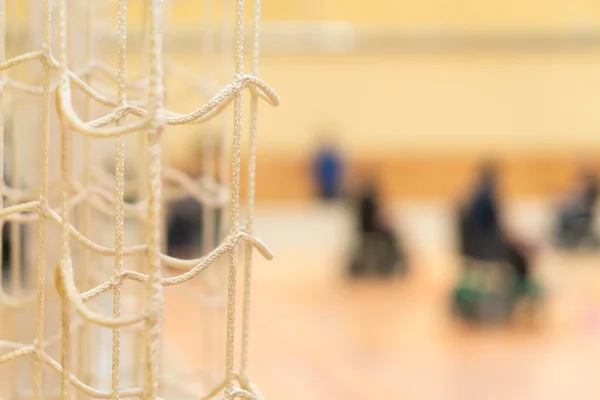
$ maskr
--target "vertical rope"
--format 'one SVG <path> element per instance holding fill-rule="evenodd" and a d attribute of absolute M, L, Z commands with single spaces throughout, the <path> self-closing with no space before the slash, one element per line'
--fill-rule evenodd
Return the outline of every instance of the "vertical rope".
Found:
<path fill-rule="evenodd" d="M 69 199 L 70 157 L 70 134 L 69 130 L 65 124 L 61 122 L 60 133 L 60 140 L 61 154 L 60 158 L 61 178 L 61 217 L 63 221 L 61 239 L 61 262 L 69 265 L 69 273 L 72 273 L 72 267 L 69 262 L 70 256 L 69 231 L 66 226 L 69 222 L 69 207 L 68 203 Z M 61 363 L 62 364 L 61 385 L 61 395 L 64 399 L 68 399 L 70 395 L 70 383 L 68 378 L 70 371 L 70 305 L 66 296 L 61 296 L 62 328 Z M 59 27 L 60 49 L 60 66 L 61 78 L 60 85 L 69 85 L 68 76 L 67 29 L 67 9 L 66 0 L 60 0 L 59 5 Z"/>
<path fill-rule="evenodd" d="M 124 225 L 125 151 L 125 137 L 120 136 L 116 138 L 115 151 L 115 184 L 115 249 L 113 275 L 115 278 L 122 274 L 124 267 L 123 245 Z M 118 88 L 117 95 L 119 107 L 125 107 L 127 103 L 126 96 L 126 43 L 127 17 L 126 12 L 127 0 L 118 0 L 118 57 L 117 72 Z M 120 351 L 121 335 L 120 328 L 114 328 L 112 342 L 112 398 L 118 400 L 120 384 Z M 116 285 L 113 290 L 113 317 L 118 318 L 121 314 L 121 285 Z M 124 118 L 120 117 L 116 122 L 117 126 L 121 126 Z"/>
<path fill-rule="evenodd" d="M 231 17 L 234 11 L 232 6 L 236 0 L 221 0 L 221 20 L 222 20 L 220 44 L 221 60 L 220 59 L 221 81 L 229 81 L 232 72 L 230 67 L 231 63 L 232 49 L 233 39 L 231 35 L 232 31 Z M 229 110 L 224 110 L 221 119 L 219 136 L 219 140 L 217 144 L 218 150 L 217 158 L 219 163 L 218 176 L 218 181 L 223 185 L 227 185 L 230 178 L 230 166 L 225 157 L 227 153 L 228 149 L 227 133 L 230 119 Z M 220 216 L 219 227 L 219 235 L 218 240 L 221 240 L 228 228 L 229 216 L 230 209 L 226 208 L 219 209 Z"/>
<path fill-rule="evenodd" d="M 225 82 L 229 80 L 233 74 L 232 63 L 232 31 L 233 9 L 232 5 L 235 0 L 220 0 L 219 64 L 219 68 L 218 82 Z M 218 122 L 218 138 L 216 139 L 217 177 L 218 183 L 227 187 L 230 180 L 228 173 L 230 167 L 227 160 L 228 156 L 228 141 L 231 121 L 229 109 L 225 109 L 222 113 Z M 216 223 L 217 227 L 216 242 L 220 242 L 230 227 L 229 225 L 230 205 L 220 208 L 215 213 Z M 213 320 L 220 322 L 217 329 L 215 343 L 218 348 L 226 348 L 226 332 L 227 326 L 222 321 L 222 315 L 219 313 L 226 313 L 226 305 L 214 311 Z M 215 271 L 215 275 L 221 280 L 225 281 L 228 274 L 228 267 L 222 267 Z M 226 360 L 221 357 L 221 353 L 219 352 L 213 366 L 218 369 L 226 368 Z"/>
<path fill-rule="evenodd" d="M 150 278 L 148 281 L 149 305 L 151 312 L 146 321 L 146 328 L 148 332 L 148 339 L 147 364 L 145 378 L 143 400 L 153 400 L 157 397 L 160 354 L 160 341 L 164 308 L 163 288 L 160 281 L 161 277 L 161 265 L 160 254 L 161 238 L 160 231 L 162 179 L 161 172 L 162 162 L 160 141 L 165 122 L 163 106 L 163 93 L 162 48 L 162 0 L 152 0 L 150 24 L 150 78 L 149 85 L 150 97 L 149 104 L 150 112 L 155 114 L 148 131 L 148 152 L 147 171 L 149 180 L 147 253 L 148 257 L 148 273 Z"/>
<path fill-rule="evenodd" d="M 138 133 L 137 153 L 139 156 L 138 165 L 137 196 L 138 200 L 143 199 L 148 191 L 148 172 L 146 167 L 148 159 L 148 135 L 146 130 Z M 143 360 L 143 356 L 149 339 L 146 333 L 140 330 L 136 330 L 133 337 L 134 358 L 132 371 L 133 377 L 133 382 L 137 385 L 141 375 Z M 143 5 L 142 28 L 143 36 L 142 59 L 144 63 L 145 70 L 143 76 L 148 76 L 150 60 L 149 50 L 150 38 L 150 2 L 144 0 Z M 139 220 L 137 224 L 138 241 L 142 244 L 147 238 L 147 221 Z M 148 273 L 146 255 L 141 253 L 138 257 L 138 264 L 142 273 Z M 146 299 L 142 296 L 138 296 L 136 299 L 138 309 L 142 309 L 146 303 Z M 148 88 L 147 86 L 144 97 L 149 98 Z"/>
<path fill-rule="evenodd" d="M 255 192 L 256 168 L 256 152 L 257 130 L 258 106 L 258 98 L 254 91 L 251 95 L 250 110 L 249 149 L 247 188 L 247 208 L 245 228 L 249 234 L 253 235 L 253 223 Z M 252 269 L 252 246 L 246 242 L 245 249 L 244 301 L 243 308 L 241 369 L 241 373 L 245 375 L 248 365 L 249 341 L 250 317 L 251 289 Z M 261 11 L 261 0 L 254 0 L 253 44 L 252 51 L 252 74 L 258 77 L 259 63 L 260 23 Z"/>
<path fill-rule="evenodd" d="M 157 227 L 159 234 L 159 252 L 166 253 L 168 235 L 162 233 L 167 231 L 168 227 L 167 214 L 167 208 L 163 207 L 162 186 L 163 182 L 162 177 L 162 172 L 167 165 L 167 159 L 162 157 L 162 146 L 161 142 L 163 133 L 166 128 L 166 121 L 161 120 L 161 116 L 156 115 L 155 118 L 155 127 L 151 126 L 150 131 L 156 130 L 154 134 L 156 140 L 153 145 L 157 147 L 154 151 L 157 155 L 160 165 L 157 169 L 157 180 L 161 188 L 155 192 L 156 200 L 160 206 L 158 213 L 159 223 Z M 162 58 L 163 34 L 164 25 L 169 8 L 167 7 L 166 12 L 163 7 L 159 16 L 159 21 L 161 29 L 161 48 L 160 49 L 161 55 L 158 59 L 158 64 L 160 68 L 160 96 L 156 93 L 152 95 L 156 104 L 156 111 L 160 110 L 161 115 L 164 113 L 167 99 L 167 94 L 164 90 L 164 75 L 162 74 L 163 62 Z M 153 340 L 159 352 L 154 361 L 159 369 L 162 364 L 164 355 L 160 352 L 162 339 L 159 333 Z M 162 332 L 162 315 L 164 307 L 164 299 L 162 299 L 157 309 L 157 313 L 160 313 L 160 319 L 156 326 L 157 331 Z M 154 290 L 159 291 L 162 298 L 162 286 L 160 283 L 160 275 L 162 266 L 158 265 L 158 269 L 159 277 L 155 283 L 156 285 Z M 156 393 L 160 393 L 163 383 L 161 378 L 157 374 Z"/>
<path fill-rule="evenodd" d="M 203 5 L 203 10 L 202 49 L 204 54 L 205 70 L 204 74 L 206 79 L 209 84 L 208 87 L 212 87 L 214 80 L 213 70 L 214 64 L 208 60 L 213 60 L 215 50 L 214 47 L 213 22 L 214 15 L 213 0 L 204 0 Z M 216 214 L 221 209 L 204 203 L 203 209 L 203 219 L 202 234 L 203 246 L 202 251 L 203 255 L 208 254 L 214 247 L 217 242 L 216 233 L 217 233 L 216 218 Z M 205 329 L 202 335 L 202 355 L 205 365 L 211 366 L 214 357 L 214 353 L 215 341 L 215 331 L 212 317 L 216 311 L 213 307 L 209 307 L 205 312 L 204 325 Z M 214 135 L 214 132 L 201 132 L 203 143 L 203 169 L 202 174 L 209 179 L 219 181 L 215 169 L 215 144 L 217 139 Z M 200 279 L 208 279 L 210 276 L 204 276 Z M 206 271 L 214 275 L 216 271 Z"/>
<path fill-rule="evenodd" d="M 205 65 L 205 79 L 211 84 L 214 78 L 212 71 L 213 65 L 210 61 L 214 53 L 214 42 L 212 21 L 214 17 L 212 0 L 204 0 L 203 5 L 203 12 L 202 47 L 204 55 Z M 206 204 L 203 208 L 203 254 L 207 254 L 215 246 L 215 214 L 216 208 Z M 203 175 L 210 179 L 215 178 L 215 139 L 212 134 L 206 134 L 209 132 L 203 132 L 203 169 Z M 211 88 L 212 85 L 206 85 Z"/>
<path fill-rule="evenodd" d="M 35 351 L 34 366 L 34 386 L 33 399 L 37 400 L 41 399 L 42 381 L 42 370 L 43 362 L 42 357 L 44 326 L 45 290 L 46 260 L 45 252 L 46 246 L 46 216 L 43 210 L 47 203 L 48 189 L 49 151 L 50 119 L 50 111 L 51 107 L 50 100 L 50 67 L 46 59 L 43 63 L 43 100 L 41 126 L 40 155 L 41 160 L 40 181 L 40 187 L 38 215 L 39 220 L 38 225 L 37 274 L 36 297 L 36 330 L 34 344 Z M 48 52 L 51 45 L 52 0 L 44 0 L 43 42 Z"/>
<path fill-rule="evenodd" d="M 81 324 L 78 334 L 79 343 L 77 368 L 78 374 L 82 378 L 83 382 L 89 383 L 90 379 L 89 362 L 90 364 L 90 330 L 87 324 Z M 85 21 L 85 62 L 87 66 L 93 61 L 93 50 L 94 42 L 92 37 L 93 29 L 93 0 L 86 0 L 85 5 L 84 15 Z M 92 160 L 90 148 L 92 138 L 83 134 L 82 150 L 83 154 L 83 174 L 82 178 L 84 187 L 88 187 L 91 183 L 91 170 Z M 81 285 L 86 288 L 90 285 L 90 276 L 89 272 L 90 264 L 90 251 L 86 248 L 81 248 Z M 88 202 L 84 202 L 81 206 L 81 233 L 86 236 L 90 234 L 91 216 L 91 210 Z M 83 100 L 83 119 L 88 120 L 91 114 L 91 102 L 89 96 L 85 96 Z M 88 85 L 91 81 L 91 74 L 87 74 L 82 78 Z"/>
<path fill-rule="evenodd" d="M 228 288 L 227 324 L 226 343 L 226 368 L 227 384 L 225 392 L 226 397 L 231 395 L 233 387 L 233 380 L 235 329 L 235 310 L 237 275 L 237 270 L 239 246 L 235 245 L 230 251 L 229 279 Z M 236 92 L 234 96 L 234 116 L 232 156 L 233 160 L 231 195 L 231 233 L 238 232 L 240 224 L 239 217 L 240 195 L 240 169 L 241 147 L 242 125 L 242 96 L 241 92 Z M 242 78 L 243 72 L 244 12 L 244 0 L 237 0 L 236 15 L 236 45 L 235 68 L 236 79 Z"/>

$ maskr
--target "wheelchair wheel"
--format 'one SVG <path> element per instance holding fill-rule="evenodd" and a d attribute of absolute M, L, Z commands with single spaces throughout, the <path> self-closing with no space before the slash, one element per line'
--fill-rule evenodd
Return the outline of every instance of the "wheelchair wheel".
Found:
<path fill-rule="evenodd" d="M 462 320 L 473 322 L 499 322 L 506 321 L 511 315 L 515 305 L 515 298 L 512 292 L 512 287 L 513 278 L 503 264 L 495 263 L 474 261 L 466 264 L 452 294 L 452 312 Z"/>

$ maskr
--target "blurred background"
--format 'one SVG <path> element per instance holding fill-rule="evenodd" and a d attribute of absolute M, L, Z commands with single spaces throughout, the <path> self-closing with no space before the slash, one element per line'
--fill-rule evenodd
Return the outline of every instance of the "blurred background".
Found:
<path fill-rule="evenodd" d="M 343 0 L 264 0 L 260 74 L 283 98 L 280 108 L 260 107 L 258 152 L 256 232 L 277 254 L 274 263 L 257 262 L 254 281 L 251 361 L 254 377 L 267 398 L 278 399 L 545 399 L 593 399 L 600 395 L 600 384 L 593 373 L 600 365 L 600 258 L 595 238 L 595 175 L 600 145 L 600 113 L 596 112 L 600 87 L 600 3 L 586 0 L 521 1 L 373 0 L 368 2 Z M 172 12 L 182 36 L 176 51 L 181 58 L 194 41 L 185 39 L 187 26 L 193 31 L 195 2 L 181 2 Z M 168 144 L 171 158 L 183 169 L 198 168 L 185 143 L 185 135 L 172 135 Z"/>

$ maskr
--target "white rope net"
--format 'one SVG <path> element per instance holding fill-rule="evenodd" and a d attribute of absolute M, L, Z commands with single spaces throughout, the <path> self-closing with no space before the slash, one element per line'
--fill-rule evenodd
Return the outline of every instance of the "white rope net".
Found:
<path fill-rule="evenodd" d="M 11 12 L 17 14 L 19 0 L 0 0 L 0 158 L 1 192 L 0 215 L 10 252 L 10 261 L 3 266 L 0 284 L 0 399 L 172 398 L 177 399 L 259 399 L 263 397 L 247 376 L 252 248 L 268 259 L 273 255 L 253 233 L 253 219 L 258 98 L 277 106 L 279 97 L 258 76 L 260 0 L 254 1 L 251 73 L 244 72 L 244 0 L 204 0 L 204 16 L 198 16 L 200 54 L 204 72 L 200 74 L 163 54 L 163 41 L 170 32 L 164 21 L 171 3 L 160 0 L 76 0 L 31 0 L 25 19 L 30 25 L 26 42 L 10 45 Z M 192 372 L 177 368 L 178 359 L 163 333 L 166 306 L 163 288 L 176 285 L 190 306 L 178 312 L 185 318 L 199 321 L 203 331 L 198 333 L 201 361 Z M 195 258 L 176 258 L 165 250 L 166 205 L 182 197 L 191 197 L 203 206 L 202 253 Z M 202 175 L 193 177 L 164 162 L 164 135 L 177 134 L 172 125 L 191 125 L 202 144 Z M 168 89 L 169 79 L 182 79 L 192 91 L 184 96 L 201 99 L 199 108 L 184 114 L 169 110 L 165 99 L 179 96 Z M 128 18 L 133 8 L 141 13 L 142 48 L 127 49 Z M 242 171 L 243 89 L 250 88 L 247 170 Z M 236 332 L 238 259 L 244 249 L 241 329 Z M 127 69 L 134 53 L 139 61 L 140 79 L 128 79 Z M 101 43 L 115 31 L 117 40 L 111 54 Z M 107 170 L 103 157 L 111 155 L 114 166 Z M 248 190 L 242 197 L 240 186 L 243 174 Z M 242 338 L 238 353 L 235 346 L 238 332 Z M 216 126 L 221 135 L 208 135 Z M 226 68 L 232 55 L 234 68 Z M 232 116 L 226 111 L 233 102 Z M 205 128 L 210 119 L 213 128 Z"/>

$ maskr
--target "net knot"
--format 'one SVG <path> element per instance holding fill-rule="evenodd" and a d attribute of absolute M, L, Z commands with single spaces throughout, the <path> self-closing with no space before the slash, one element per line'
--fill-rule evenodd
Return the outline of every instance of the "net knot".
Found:
<path fill-rule="evenodd" d="M 166 126 L 168 122 L 168 117 L 165 109 L 164 108 L 160 108 L 153 112 L 155 112 L 154 118 L 152 120 L 151 125 L 153 129 L 154 127 L 155 134 L 160 135 L 161 131 L 160 127 L 161 128 Z"/>

